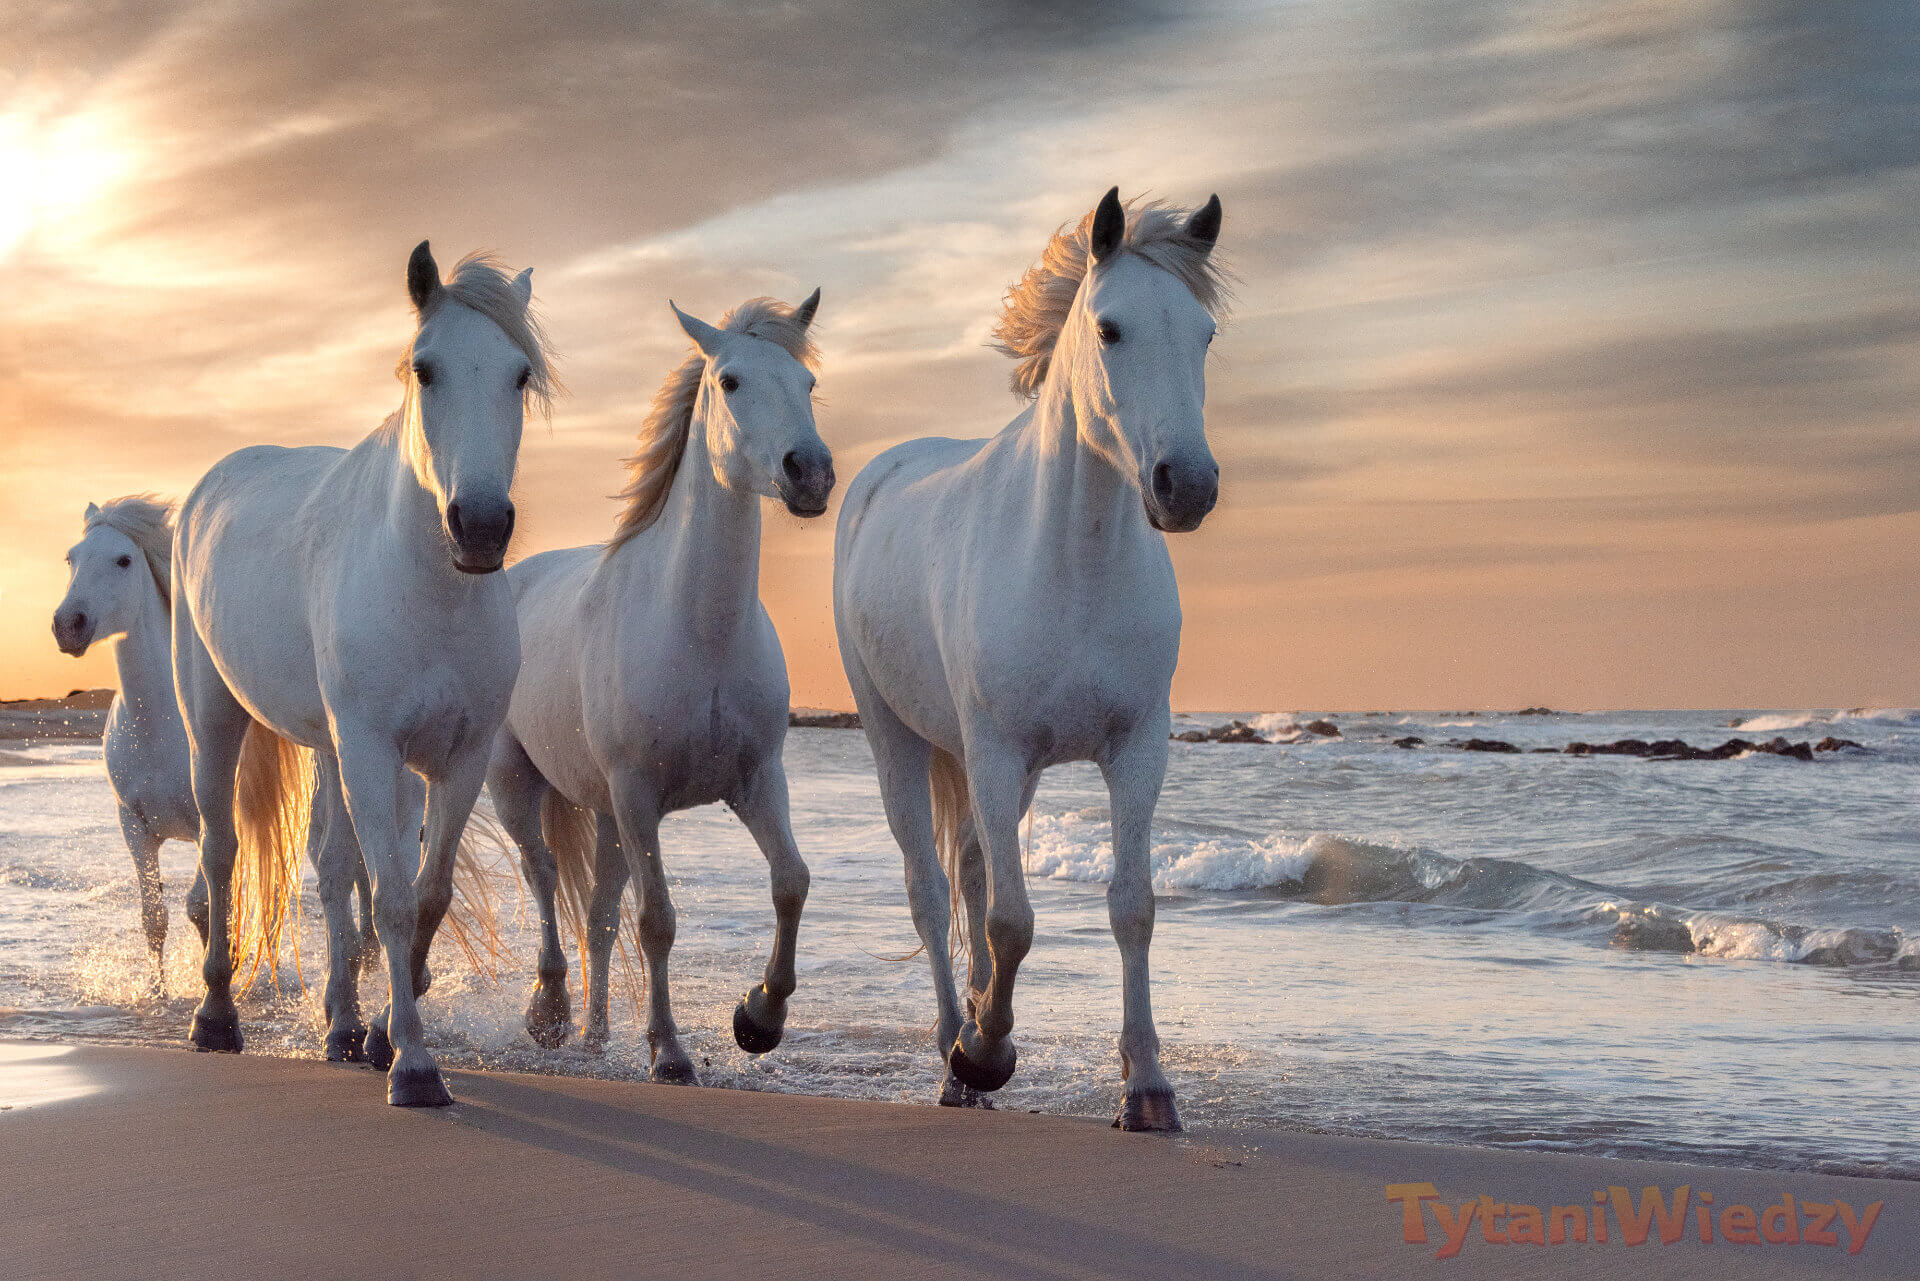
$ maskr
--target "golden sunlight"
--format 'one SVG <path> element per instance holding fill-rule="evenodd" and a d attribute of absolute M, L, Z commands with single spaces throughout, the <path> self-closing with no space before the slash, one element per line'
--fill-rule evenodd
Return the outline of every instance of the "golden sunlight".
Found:
<path fill-rule="evenodd" d="M 114 128 L 98 113 L 82 113 L 55 120 L 45 119 L 26 109 L 0 113 L 0 262 L 10 259 L 36 232 L 84 213 L 131 173 L 134 156 Z"/>

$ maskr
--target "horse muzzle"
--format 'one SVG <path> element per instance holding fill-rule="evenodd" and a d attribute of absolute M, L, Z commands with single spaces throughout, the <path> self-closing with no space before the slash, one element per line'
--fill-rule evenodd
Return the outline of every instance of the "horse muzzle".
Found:
<path fill-rule="evenodd" d="M 82 608 L 58 610 L 54 615 L 52 629 L 58 647 L 63 653 L 76 657 L 83 656 L 91 645 L 98 621 L 90 616 Z"/>
<path fill-rule="evenodd" d="M 485 574 L 502 568 L 515 525 L 515 508 L 506 498 L 464 500 L 457 498 L 448 502 L 444 516 L 445 530 L 453 546 L 453 563 L 462 573 Z"/>
<path fill-rule="evenodd" d="M 1151 471 L 1148 483 L 1143 489 L 1143 502 L 1148 519 L 1155 529 L 1165 533 L 1185 533 L 1197 529 L 1216 504 L 1219 490 L 1219 469 L 1210 459 L 1200 463 L 1170 459 L 1158 462 Z"/>
<path fill-rule="evenodd" d="M 783 459 L 777 489 L 789 512 L 797 516 L 811 518 L 824 514 L 836 479 L 830 453 L 825 448 L 790 451 Z"/>

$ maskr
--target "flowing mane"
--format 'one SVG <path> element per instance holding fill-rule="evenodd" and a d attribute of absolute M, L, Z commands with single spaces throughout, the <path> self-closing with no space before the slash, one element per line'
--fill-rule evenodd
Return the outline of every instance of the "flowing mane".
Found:
<path fill-rule="evenodd" d="M 1034 265 L 1006 293 L 1002 314 L 993 331 L 996 349 L 1018 361 L 1011 378 L 1012 390 L 1026 398 L 1036 397 L 1045 380 L 1055 346 L 1090 264 L 1089 241 L 1095 211 L 1090 211 L 1072 226 L 1059 228 Z M 1227 275 L 1210 247 L 1188 236 L 1185 229 L 1192 212 L 1157 201 L 1142 203 L 1128 202 L 1122 252 L 1134 254 L 1174 275 L 1217 320 L 1223 316 L 1228 299 Z"/>
<path fill-rule="evenodd" d="M 525 391 L 526 406 L 544 416 L 550 416 L 552 399 L 561 388 L 552 368 L 547 337 L 543 324 L 532 308 L 522 305 L 513 277 L 494 254 L 480 250 L 463 257 L 456 265 L 452 278 L 441 287 L 427 314 L 420 317 L 422 323 L 449 298 L 490 319 L 527 358 L 530 374 Z M 411 343 L 396 368 L 396 375 L 409 384 L 412 350 Z"/>
<path fill-rule="evenodd" d="M 171 555 L 173 531 L 174 504 L 149 493 L 122 497 L 98 507 L 86 518 L 85 527 L 89 529 L 97 525 L 107 526 L 128 537 L 142 552 L 164 604 L 171 611 L 172 589 Z"/>
<path fill-rule="evenodd" d="M 696 350 L 669 374 L 655 395 L 638 434 L 638 449 L 625 461 L 630 478 L 617 497 L 626 504 L 606 549 L 609 554 L 654 523 L 665 503 L 685 449 L 706 358 Z M 773 342 L 812 370 L 819 357 L 806 322 L 797 317 L 795 308 L 775 299 L 762 297 L 748 300 L 727 313 L 717 328 Z"/>

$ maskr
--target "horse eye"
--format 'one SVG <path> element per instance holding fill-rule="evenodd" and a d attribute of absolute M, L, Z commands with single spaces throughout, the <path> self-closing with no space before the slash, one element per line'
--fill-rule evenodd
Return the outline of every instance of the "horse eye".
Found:
<path fill-rule="evenodd" d="M 1098 335 L 1103 345 L 1112 346 L 1120 341 L 1121 335 L 1119 328 L 1111 322 L 1103 320 L 1098 323 L 1097 330 Z"/>
<path fill-rule="evenodd" d="M 433 368 L 430 364 L 421 363 L 414 366 L 415 377 L 422 387 L 430 386 L 433 380 Z"/>
<path fill-rule="evenodd" d="M 516 388 L 523 391 L 528 387 L 531 377 L 531 373 L 530 369 L 523 369 L 519 375 L 516 382 Z"/>
<path fill-rule="evenodd" d="M 729 374 L 721 377 L 719 381 L 723 391 L 729 394 L 737 390 L 740 384 L 738 378 Z"/>
<path fill-rule="evenodd" d="M 116 565 L 121 568 L 128 568 L 131 564 L 130 556 L 126 555 L 122 555 L 116 559 Z"/>

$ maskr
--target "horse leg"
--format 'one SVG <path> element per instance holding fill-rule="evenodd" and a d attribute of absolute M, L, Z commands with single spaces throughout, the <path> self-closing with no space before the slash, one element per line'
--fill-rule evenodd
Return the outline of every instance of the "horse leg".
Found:
<path fill-rule="evenodd" d="M 396 794 L 399 798 L 394 820 L 396 841 L 402 853 L 401 874 L 416 884 L 421 865 L 424 837 L 424 814 L 426 803 L 426 786 L 424 780 L 411 769 L 403 766 L 398 773 Z M 393 1046 L 388 1034 L 392 1006 L 391 993 L 389 1000 L 373 1022 L 366 1042 L 369 1064 L 386 1072 L 394 1061 Z M 424 994 L 427 985 L 416 982 L 421 976 L 416 976 L 415 997 Z M 375 922 L 375 944 L 382 942 Z M 376 945 L 369 953 L 375 958 L 380 954 Z M 362 875 L 368 871 L 363 852 Z M 370 884 L 366 892 L 372 895 Z"/>
<path fill-rule="evenodd" d="M 353 848 L 354 857 L 352 861 L 353 887 L 358 905 L 359 939 L 355 955 L 356 963 L 362 973 L 373 968 L 379 960 L 380 946 L 373 917 L 372 889 L 364 861 L 360 856 L 356 841 Z M 347 827 L 347 837 L 352 836 L 350 823 Z M 341 812 L 344 820 L 344 805 Z"/>
<path fill-rule="evenodd" d="M 969 814 L 962 824 L 958 836 L 960 846 L 959 871 L 969 933 L 969 966 L 967 1008 L 969 1017 L 974 1017 L 991 981 L 993 958 L 986 932 L 988 901 L 988 878 L 985 852 L 974 818 Z M 991 1107 L 985 1094 L 955 1081 L 969 1105 Z M 1030 808 L 1039 779 L 1037 772 L 1027 778 L 1021 808 L 1023 817 Z"/>
<path fill-rule="evenodd" d="M 1181 1127 L 1172 1088 L 1159 1063 L 1159 1043 L 1150 1007 L 1148 956 L 1155 916 L 1151 863 L 1151 823 L 1165 771 L 1168 726 L 1163 716 L 1150 729 L 1139 731 L 1100 765 L 1110 793 L 1114 870 L 1107 894 L 1111 927 L 1122 958 L 1123 1018 L 1120 1046 L 1125 1087 L 1122 1105 L 1114 1124 L 1127 1130 L 1178 1131 Z"/>
<path fill-rule="evenodd" d="M 417 880 L 418 924 L 413 940 L 412 965 L 415 996 L 426 994 L 431 981 L 427 965 L 431 944 L 452 902 L 455 865 L 459 844 L 486 776 L 491 748 L 491 737 L 453 752 L 442 775 L 430 782 L 427 795 L 423 855 Z"/>
<path fill-rule="evenodd" d="M 949 1051 L 949 1066 L 963 1083 L 985 1090 L 1000 1089 L 1014 1068 L 1017 1052 L 1009 1037 L 1014 1023 L 1012 998 L 1018 967 L 1031 947 L 1034 917 L 1026 892 L 1019 836 L 1020 805 L 1026 793 L 1026 768 L 1014 753 L 997 743 L 970 742 L 965 763 L 975 825 L 985 847 L 990 881 L 985 934 L 993 962 L 986 991 L 977 999 L 973 1017 L 963 1024 Z"/>
<path fill-rule="evenodd" d="M 537 963 L 537 977 L 523 1020 L 530 1037 L 543 1048 L 554 1049 L 564 1044 L 571 1032 L 571 1013 L 567 987 L 567 960 L 559 938 L 555 900 L 558 884 L 556 857 L 546 843 L 541 820 L 543 802 L 551 788 L 509 729 L 502 727 L 496 738 L 486 783 L 500 822 L 520 851 L 523 876 L 533 893 L 541 927 L 542 940 Z"/>
<path fill-rule="evenodd" d="M 351 900 L 358 878 L 365 874 L 342 799 L 339 766 L 330 753 L 323 750 L 315 752 L 316 778 L 308 837 L 308 854 L 315 871 L 328 937 L 329 974 L 323 1001 L 330 1025 L 325 1040 L 325 1056 L 329 1062 L 367 1062 L 365 1045 L 368 1029 L 361 1017 L 358 990 L 363 947 Z"/>
<path fill-rule="evenodd" d="M 958 1080 L 945 1065 L 946 1052 L 961 1027 L 962 1015 L 954 980 L 949 941 L 951 903 L 949 881 L 941 866 L 933 825 L 929 772 L 933 747 L 898 719 L 863 679 L 855 679 L 853 687 L 861 719 L 874 755 L 882 800 L 892 835 L 902 852 L 905 883 L 911 917 L 929 963 L 937 1006 L 935 1040 L 943 1059 L 944 1080 L 938 1101 L 944 1106 L 984 1106 L 984 1095 Z M 849 662 L 849 676 L 859 676 Z"/>
<path fill-rule="evenodd" d="M 206 881 L 204 867 L 196 863 L 195 874 L 186 899 L 186 915 L 198 934 L 203 950 L 208 942 L 209 934 L 210 911 L 209 892 Z"/>
<path fill-rule="evenodd" d="M 586 924 L 588 1007 L 583 1045 L 595 1054 L 604 1051 L 610 1036 L 610 958 L 618 935 L 622 896 L 631 876 L 619 838 L 618 826 L 611 816 L 597 814 L 593 887 Z"/>
<path fill-rule="evenodd" d="M 768 864 L 776 924 L 774 944 L 760 984 L 747 992 L 736 1008 L 733 1023 L 736 1042 L 749 1054 L 763 1054 L 775 1048 L 782 1038 L 788 999 L 796 988 L 795 953 L 800 918 L 808 891 L 811 876 L 798 850 L 791 829 L 787 781 L 778 753 L 766 758 L 746 781 L 732 807 L 754 838 Z"/>
<path fill-rule="evenodd" d="M 161 840 L 150 832 L 144 820 L 124 804 L 119 807 L 121 826 L 133 860 L 141 903 L 142 925 L 155 968 L 156 990 L 165 992 L 164 953 L 168 924 L 158 859 Z"/>
<path fill-rule="evenodd" d="M 336 714 L 336 750 L 346 807 L 372 882 L 376 928 L 387 958 L 390 1005 L 376 1030 L 384 1036 L 369 1035 L 367 1047 L 371 1062 L 391 1054 L 387 1099 L 396 1106 L 441 1106 L 452 1102 L 433 1059 L 426 1049 L 414 986 L 413 955 L 420 910 L 412 875 L 417 844 L 403 840 L 399 825 L 411 807 L 402 775 L 408 772 L 393 744 L 355 725 L 340 722 Z"/>
<path fill-rule="evenodd" d="M 657 803 L 644 779 L 615 778 L 613 802 L 621 846 L 640 894 L 639 933 L 648 971 L 649 1021 L 647 1035 L 652 1053 L 651 1078 L 657 1083 L 696 1084 L 692 1062 L 680 1042 L 671 1011 L 667 960 L 675 937 L 676 921 L 661 857 L 658 834 L 659 816 Z"/>
<path fill-rule="evenodd" d="M 242 746 L 251 718 L 224 683 L 194 628 L 186 602 L 177 600 L 174 615 L 175 682 L 189 739 L 192 789 L 200 820 L 200 863 L 207 891 L 207 925 L 203 971 L 206 993 L 192 1020 L 188 1039 L 200 1051 L 241 1052 L 242 1038 L 231 990 L 233 963 L 231 942 L 232 876 L 238 849 L 233 807 L 236 773 Z"/>

